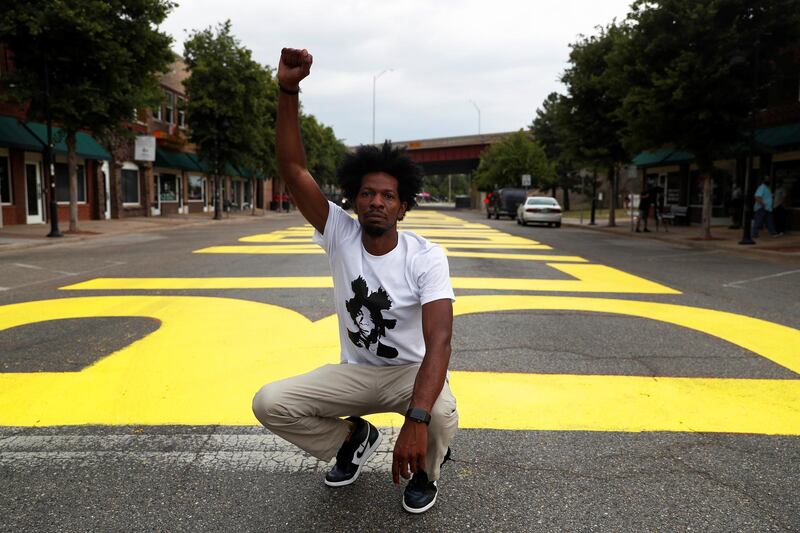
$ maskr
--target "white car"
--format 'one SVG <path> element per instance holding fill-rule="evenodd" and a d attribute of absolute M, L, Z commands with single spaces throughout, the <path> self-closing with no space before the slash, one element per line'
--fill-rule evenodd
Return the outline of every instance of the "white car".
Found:
<path fill-rule="evenodd" d="M 517 210 L 517 223 L 521 225 L 526 225 L 529 223 L 542 223 L 551 226 L 560 227 L 561 223 L 562 209 L 557 200 L 551 197 L 537 196 L 532 197 L 528 197 L 524 203 L 520 204 Z"/>

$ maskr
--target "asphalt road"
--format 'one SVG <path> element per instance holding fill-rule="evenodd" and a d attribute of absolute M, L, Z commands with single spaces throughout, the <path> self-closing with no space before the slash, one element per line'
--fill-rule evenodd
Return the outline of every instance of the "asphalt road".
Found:
<path fill-rule="evenodd" d="M 280 343 L 291 360 L 323 330 L 307 330 L 334 312 L 330 288 L 297 288 L 296 277 L 321 279 L 329 274 L 326 256 L 312 253 L 196 253 L 222 246 L 258 246 L 237 239 L 255 235 L 278 235 L 287 248 L 303 240 L 302 219 L 296 214 L 244 224 L 206 225 L 170 231 L 123 235 L 0 254 L 0 359 L 0 531 L 468 531 L 655 530 L 776 531 L 800 529 L 800 396 L 797 391 L 800 345 L 780 345 L 800 328 L 800 268 L 796 263 L 765 260 L 568 228 L 520 227 L 512 222 L 488 220 L 472 212 L 443 212 L 468 224 L 481 224 L 552 247 L 548 249 L 450 248 L 451 276 L 483 279 L 481 288 L 455 288 L 459 306 L 471 302 L 479 309 L 455 318 L 451 381 L 484 376 L 487 387 L 504 376 L 517 379 L 493 398 L 480 398 L 481 384 L 458 393 L 463 425 L 453 443 L 453 461 L 443 467 L 437 506 L 422 516 L 409 516 L 400 506 L 402 489 L 392 485 L 389 470 L 394 429 L 384 423 L 385 442 L 355 485 L 334 491 L 321 483 L 326 466 L 267 433 L 245 417 L 240 420 L 211 400 L 217 392 L 204 385 L 202 370 L 209 367 L 236 392 L 241 376 L 214 365 L 192 338 L 202 332 L 173 328 L 172 312 L 188 323 L 203 320 L 201 310 L 231 299 L 232 327 L 220 311 L 220 335 L 237 350 Z M 571 256 L 633 276 L 593 290 L 556 283 L 576 279 L 550 264 L 585 264 L 580 262 L 515 259 L 481 253 Z M 685 428 L 681 411 L 640 411 L 636 392 L 628 405 L 614 403 L 615 389 L 627 387 L 629 376 L 650 384 L 679 383 L 663 397 L 688 403 Z M 777 336 L 770 357 L 704 331 L 728 319 L 729 329 Z M 760 417 L 743 407 L 710 418 L 717 382 L 731 386 L 742 405 L 760 401 L 763 389 L 770 395 Z M 637 310 L 640 303 L 673 305 L 664 321 L 608 309 L 618 301 Z M 183 402 L 147 403 L 159 388 L 190 391 Z M 503 289 L 485 280 L 532 280 L 534 289 Z M 281 278 L 285 286 L 255 289 L 242 279 Z M 207 278 L 238 278 L 231 288 L 197 288 Z M 267 307 L 279 323 L 244 329 Z M 165 332 L 165 351 L 145 350 L 146 342 Z M 75 284 L 111 278 L 127 280 L 105 288 Z M 131 279 L 161 279 L 151 288 L 131 288 Z M 609 391 L 608 396 L 574 398 L 574 390 Z M 122 305 L 151 307 L 152 313 L 116 311 Z M 471 236 L 433 238 L 481 242 L 483 229 Z M 493 413 L 494 404 L 526 406 L 512 412 Z M 675 325 L 682 317 L 700 322 L 695 329 Z M 665 289 L 640 292 L 640 279 Z M 543 376 L 544 382 L 522 383 L 526 375 Z M 83 315 L 61 320 L 65 308 Z M 570 388 L 584 377 L 590 389 Z M 96 311 L 100 298 L 113 312 Z M 599 283 L 599 269 L 583 282 Z M 192 286 L 178 288 L 177 281 L 189 279 Z M 693 314 L 697 308 L 724 314 Z"/>

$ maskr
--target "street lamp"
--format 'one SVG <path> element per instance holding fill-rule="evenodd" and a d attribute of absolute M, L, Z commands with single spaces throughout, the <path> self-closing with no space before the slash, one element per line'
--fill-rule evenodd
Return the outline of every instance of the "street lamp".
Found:
<path fill-rule="evenodd" d="M 478 133 L 480 136 L 481 130 L 481 113 L 480 109 L 476 103 L 472 100 L 468 100 L 475 108 L 477 112 L 478 116 Z"/>
<path fill-rule="evenodd" d="M 394 71 L 392 69 L 385 69 L 378 74 L 373 77 L 373 82 L 372 121 L 372 144 L 375 144 L 375 111 L 376 107 L 375 103 L 376 99 L 376 85 L 377 79 L 381 77 L 385 73 Z"/>

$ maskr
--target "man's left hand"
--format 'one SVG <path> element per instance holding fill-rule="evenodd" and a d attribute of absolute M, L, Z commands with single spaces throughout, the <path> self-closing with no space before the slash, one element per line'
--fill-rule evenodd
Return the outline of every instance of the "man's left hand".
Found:
<path fill-rule="evenodd" d="M 399 484 L 401 476 L 407 480 L 412 473 L 425 470 L 426 466 L 427 443 L 428 437 L 428 428 L 426 424 L 406 419 L 396 442 L 393 454 L 392 475 L 395 484 Z"/>

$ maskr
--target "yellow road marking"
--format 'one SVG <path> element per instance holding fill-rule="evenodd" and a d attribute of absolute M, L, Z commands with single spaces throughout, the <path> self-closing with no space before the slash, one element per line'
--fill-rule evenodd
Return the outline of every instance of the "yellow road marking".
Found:
<path fill-rule="evenodd" d="M 570 262 L 587 262 L 586 260 L 578 256 L 544 255 L 536 254 L 522 254 L 504 253 L 482 252 L 459 252 L 446 249 L 446 255 L 450 257 L 489 259 L 514 260 L 539 261 Z"/>
<path fill-rule="evenodd" d="M 324 254 L 324 250 L 317 245 L 310 246 L 299 248 L 292 248 L 291 245 L 279 245 L 265 246 L 254 245 L 250 246 L 219 246 L 211 247 L 194 251 L 193 253 L 204 254 L 316 254 Z"/>
<path fill-rule="evenodd" d="M 337 358 L 338 342 L 336 315 L 312 323 L 298 313 L 274 305 L 224 298 L 157 296 L 107 296 L 36 301 L 0 306 L 0 329 L 50 320 L 86 317 L 150 317 L 160 321 L 160 329 L 77 373 L 0 373 L 0 424 L 16 426 L 83 424 L 257 424 L 250 411 L 251 395 L 264 383 L 306 371 Z M 513 373 L 451 372 L 451 383 L 459 401 L 462 428 L 622 431 L 710 431 L 800 435 L 800 380 L 780 380 L 523 374 Z M 701 331 L 748 349 L 796 372 L 800 369 L 800 330 L 732 313 L 667 304 L 594 298 L 529 296 L 462 296 L 455 305 L 455 315 L 525 309 L 601 312 L 648 318 Z M 383 424 L 396 424 L 400 417 L 381 415 L 373 418 Z"/>
<path fill-rule="evenodd" d="M 473 289 L 529 291 L 590 292 L 621 293 L 678 294 L 681 292 L 610 267 L 600 265 L 547 263 L 549 266 L 577 279 L 571 280 L 501 278 L 463 277 L 451 277 L 451 282 L 454 289 Z M 263 289 L 286 288 L 333 288 L 331 276 L 317 277 L 225 277 L 203 278 L 98 278 L 89 281 L 63 287 L 62 290 L 166 290 L 215 289 Z"/>

